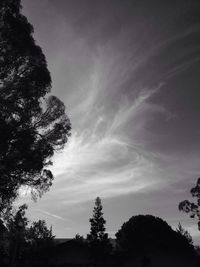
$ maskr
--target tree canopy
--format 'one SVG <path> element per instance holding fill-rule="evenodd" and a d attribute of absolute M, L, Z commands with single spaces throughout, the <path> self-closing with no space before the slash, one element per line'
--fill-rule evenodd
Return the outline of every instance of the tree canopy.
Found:
<path fill-rule="evenodd" d="M 21 13 L 21 0 L 1 0 L 0 3 L 0 130 L 0 193 L 1 203 L 8 201 L 12 201 L 17 195 L 18 190 L 21 185 L 27 185 L 33 188 L 40 194 L 48 190 L 52 182 L 53 175 L 47 167 L 52 163 L 51 159 L 55 151 L 62 149 L 67 141 L 70 134 L 71 126 L 69 119 L 66 114 L 64 104 L 57 97 L 49 95 L 51 87 L 51 78 L 47 66 L 46 60 L 41 48 L 35 42 L 33 35 L 33 27 Z"/>
<path fill-rule="evenodd" d="M 49 230 L 44 220 L 40 220 L 33 222 L 30 225 L 26 213 L 27 205 L 25 204 L 16 209 L 15 207 L 10 208 L 9 214 L 4 222 L 5 226 L 2 230 L 1 220 L 0 223 L 0 230 L 1 238 L 3 238 L 3 232 L 5 236 L 2 243 L 0 241 L 0 254 L 2 260 L 8 259 L 10 263 L 10 266 L 23 266 L 22 261 L 26 259 L 28 262 L 28 266 L 32 266 L 32 261 L 37 258 L 47 258 L 47 252 L 49 248 L 53 246 L 54 237 L 52 233 L 52 226 Z"/>
<path fill-rule="evenodd" d="M 139 252 L 146 251 L 154 249 L 184 249 L 189 251 L 192 250 L 190 245 L 185 237 L 179 234 L 175 231 L 164 221 L 160 218 L 149 215 L 138 215 L 132 217 L 126 222 L 122 226 L 120 230 L 116 233 L 117 243 L 120 248 L 128 252 Z"/>
<path fill-rule="evenodd" d="M 53 241 L 54 237 L 52 233 L 52 228 L 48 229 L 48 228 L 45 221 L 43 220 L 38 220 L 40 221 L 33 222 L 31 225 L 27 230 L 27 240 L 31 248 L 38 250 L 39 249 L 47 247 L 53 244 Z"/>

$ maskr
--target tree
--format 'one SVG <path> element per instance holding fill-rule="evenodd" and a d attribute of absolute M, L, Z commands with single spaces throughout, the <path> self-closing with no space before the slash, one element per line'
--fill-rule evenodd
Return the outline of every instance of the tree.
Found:
<path fill-rule="evenodd" d="M 107 255 L 111 250 L 111 245 L 108 238 L 108 234 L 105 232 L 106 230 L 105 226 L 106 222 L 104 218 L 103 217 L 102 206 L 100 197 L 97 197 L 95 201 L 95 205 L 93 211 L 93 217 L 89 220 L 91 225 L 90 230 L 90 234 L 87 235 L 87 240 L 93 256 L 98 259 L 98 258 L 102 258 L 103 255 Z"/>
<path fill-rule="evenodd" d="M 23 265 L 22 263 L 25 258 L 28 263 L 29 261 L 29 266 L 32 266 L 31 262 L 36 260 L 38 262 L 46 262 L 48 257 L 47 252 L 48 249 L 53 246 L 54 237 L 52 233 L 52 226 L 49 230 L 45 221 L 41 220 L 34 222 L 29 226 L 28 225 L 29 222 L 25 214 L 27 207 L 25 204 L 21 206 L 17 210 L 13 208 L 10 214 L 9 220 L 6 222 L 9 234 L 9 244 L 10 242 L 9 250 L 9 254 L 10 266 L 19 265 L 19 266 Z"/>
<path fill-rule="evenodd" d="M 27 232 L 27 240 L 30 245 L 36 249 L 39 249 L 48 247 L 52 245 L 53 243 L 54 237 L 52 233 L 52 226 L 49 230 L 48 228 L 45 221 L 44 220 L 40 220 L 36 222 L 33 222 Z"/>
<path fill-rule="evenodd" d="M 52 233 L 52 227 L 48 228 L 45 221 L 41 220 L 34 222 L 29 226 L 29 222 L 26 216 L 26 209 L 29 207 L 25 204 L 16 209 L 15 207 L 10 208 L 9 212 L 8 212 L 6 217 L 4 217 L 4 221 L 0 221 L 0 235 L 1 239 L 0 246 L 0 254 L 1 258 L 0 261 L 5 262 L 5 259 L 9 260 L 9 266 L 23 266 L 24 261 L 28 263 L 28 266 L 35 266 L 35 260 L 38 264 L 41 263 L 45 263 L 45 265 L 48 258 L 48 249 L 54 245 L 54 237 Z"/>
<path fill-rule="evenodd" d="M 8 233 L 7 229 L 4 224 L 2 220 L 0 220 L 0 266 L 4 266 L 5 262 L 5 259 L 8 258 L 8 247 L 6 246 L 7 236 L 8 238 Z"/>
<path fill-rule="evenodd" d="M 177 228 L 176 227 L 176 232 L 183 236 L 187 239 L 189 244 L 192 245 L 193 245 L 193 242 L 192 237 L 188 231 L 184 229 L 180 223 L 180 221 Z"/>
<path fill-rule="evenodd" d="M 53 248 L 54 242 L 54 237 L 52 233 L 52 227 L 48 228 L 45 221 L 44 220 L 40 220 L 36 222 L 33 222 L 29 228 L 27 230 L 27 236 L 26 234 L 27 240 L 27 248 L 25 256 L 27 263 L 28 261 L 28 266 L 46 266 L 49 256 L 49 249 Z"/>
<path fill-rule="evenodd" d="M 190 192 L 193 198 L 196 198 L 196 204 L 187 200 L 185 200 L 179 203 L 179 210 L 185 212 L 189 214 L 191 218 L 197 218 L 198 220 L 198 228 L 200 231 L 200 178 L 198 178 L 196 184 L 196 186 L 190 190 Z"/>
<path fill-rule="evenodd" d="M 1 0 L 0 3 L 0 103 L 0 196 L 1 211 L 8 202 L 12 202 L 17 196 L 19 187 L 23 185 L 33 188 L 34 196 L 39 195 L 48 190 L 52 183 L 53 176 L 48 166 L 52 164 L 51 159 L 55 151 L 62 149 L 67 141 L 70 134 L 71 126 L 69 119 L 66 114 L 64 104 L 55 96 L 45 96 L 50 93 L 51 85 L 51 79 L 44 54 L 33 38 L 33 27 L 21 13 L 21 0 Z"/>
<path fill-rule="evenodd" d="M 0 221 L 0 234 L 1 260 L 1 264 L 4 266 L 2 262 L 6 261 L 6 259 L 10 262 L 10 266 L 12 266 L 17 262 L 24 252 L 25 251 L 26 237 L 26 229 L 27 231 L 28 220 L 25 214 L 27 207 L 28 206 L 24 204 L 17 209 L 14 207 L 9 207 L 9 208 Z"/>
<path fill-rule="evenodd" d="M 78 233 L 77 233 L 74 238 L 73 240 L 78 244 L 84 244 L 85 242 L 84 237 Z"/>
<path fill-rule="evenodd" d="M 166 250 L 167 249 L 182 250 L 190 252 L 192 249 L 185 237 L 179 234 L 175 231 L 164 221 L 160 218 L 149 215 L 139 215 L 131 217 L 127 222 L 125 222 L 122 226 L 120 230 L 116 233 L 117 243 L 119 248 L 124 251 L 128 253 L 136 253 L 147 252 L 156 249 L 162 249 Z"/>
<path fill-rule="evenodd" d="M 7 222 L 7 226 L 9 234 L 9 255 L 10 265 L 11 267 L 16 265 L 21 259 L 26 249 L 26 235 L 28 223 L 28 220 L 25 214 L 27 207 L 26 203 L 25 205 L 20 206 L 17 211 L 14 208 L 11 213 L 10 211 L 10 216 Z"/>

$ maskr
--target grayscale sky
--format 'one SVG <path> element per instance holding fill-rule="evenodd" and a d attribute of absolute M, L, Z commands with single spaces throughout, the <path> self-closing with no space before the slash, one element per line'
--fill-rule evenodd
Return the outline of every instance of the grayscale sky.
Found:
<path fill-rule="evenodd" d="M 200 175 L 200 50 L 200 0 L 35 0 L 22 0 L 23 12 L 35 28 L 34 37 L 45 53 L 53 81 L 52 92 L 64 102 L 73 127 L 72 135 L 64 151 L 55 155 L 53 169 L 55 179 L 51 190 L 35 204 L 23 193 L 19 203 L 26 200 L 29 204 L 28 216 L 31 220 L 44 219 L 53 226 L 53 232 L 59 237 L 73 237 L 77 233 L 84 235 L 89 232 L 89 217 L 91 217 L 95 197 L 100 196 L 103 202 L 104 216 L 107 221 L 107 230 L 111 237 L 132 215 L 143 214 L 152 214 L 165 219 L 174 229 L 180 221 L 185 226 L 197 241 L 199 235 L 196 222 L 187 215 L 178 211 L 178 203 L 190 197 L 190 188 L 194 186 L 197 179 Z"/>

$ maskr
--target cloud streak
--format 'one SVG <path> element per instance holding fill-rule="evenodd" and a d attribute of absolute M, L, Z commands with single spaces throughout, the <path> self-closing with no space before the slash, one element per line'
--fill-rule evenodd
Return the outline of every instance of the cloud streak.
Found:
<path fill-rule="evenodd" d="M 38 212 L 42 214 L 46 215 L 50 217 L 52 217 L 58 220 L 62 220 L 65 221 L 67 220 L 62 217 L 55 214 L 50 213 L 50 212 L 39 209 L 34 209 L 33 212 Z"/>
<path fill-rule="evenodd" d="M 150 153 L 145 152 L 141 146 L 133 139 L 129 140 L 124 132 L 119 131 L 124 128 L 126 124 L 136 125 L 136 131 L 139 131 L 140 125 L 138 127 L 138 117 L 142 111 L 148 114 L 151 112 L 165 112 L 156 106 L 147 104 L 147 99 L 161 88 L 162 84 L 153 90 L 143 90 L 133 102 L 127 102 L 123 104 L 109 121 L 105 114 L 101 113 L 95 119 L 93 124 L 81 133 L 74 131 L 64 151 L 55 157 L 52 170 L 56 177 L 54 184 L 51 191 L 55 199 L 57 196 L 65 196 L 64 203 L 74 203 L 86 201 L 94 198 L 99 194 L 103 197 L 115 197 L 119 195 L 134 193 L 134 192 L 150 190 L 165 183 L 158 175 L 159 171 L 159 167 L 155 165 L 155 160 Z M 90 110 L 91 104 L 89 100 L 86 110 Z M 134 126 L 131 133 L 134 135 Z"/>

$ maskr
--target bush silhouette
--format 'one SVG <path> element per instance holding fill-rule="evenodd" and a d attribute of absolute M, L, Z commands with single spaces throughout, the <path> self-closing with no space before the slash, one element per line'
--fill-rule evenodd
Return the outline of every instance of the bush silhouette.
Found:
<path fill-rule="evenodd" d="M 116 233 L 117 243 L 120 248 L 125 251 L 133 251 L 138 252 L 147 251 L 155 249 L 172 249 L 179 250 L 192 251 L 192 246 L 188 242 L 186 238 L 175 231 L 163 220 L 157 217 L 150 215 L 139 215 L 131 217 L 127 222 L 125 222 L 122 226 L 120 230 Z"/>

